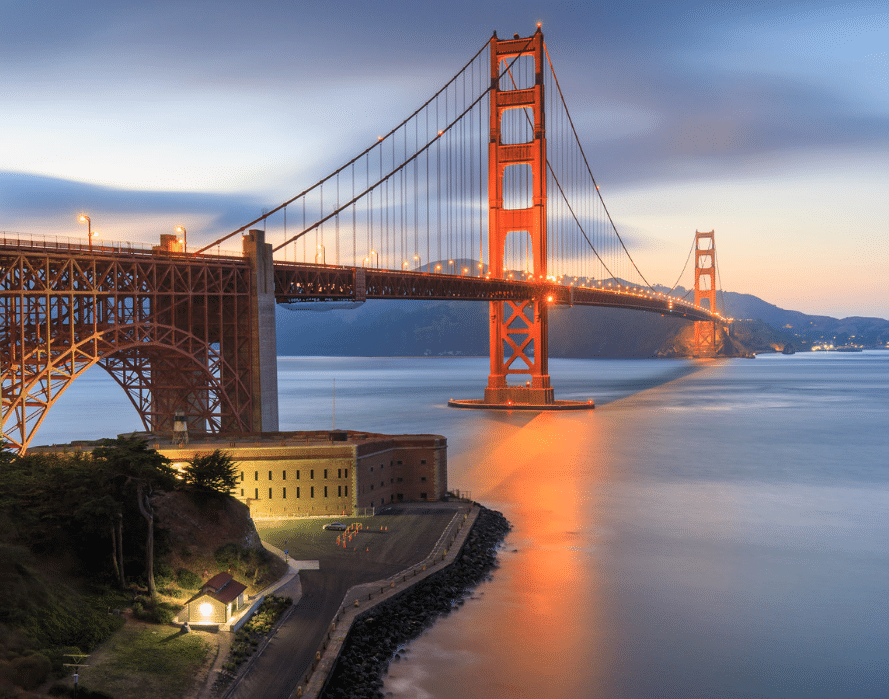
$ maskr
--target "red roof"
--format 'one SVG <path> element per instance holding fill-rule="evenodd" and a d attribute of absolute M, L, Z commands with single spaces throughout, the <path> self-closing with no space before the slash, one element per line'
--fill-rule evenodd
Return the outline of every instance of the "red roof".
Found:
<path fill-rule="evenodd" d="M 201 591 L 189 600 L 188 602 L 194 601 L 205 594 L 222 603 L 226 604 L 234 600 L 242 593 L 246 590 L 246 586 L 234 580 L 229 573 L 219 573 L 208 581 L 202 586 Z"/>
<path fill-rule="evenodd" d="M 236 581 L 231 580 L 215 593 L 209 593 L 211 597 L 212 597 L 223 603 L 227 603 L 233 601 L 242 593 L 246 590 L 246 586 Z"/>
<path fill-rule="evenodd" d="M 232 576 L 226 572 L 220 572 L 202 585 L 202 590 L 206 591 L 207 588 L 211 588 L 211 591 L 217 591 L 223 588 L 227 584 L 233 580 Z"/>

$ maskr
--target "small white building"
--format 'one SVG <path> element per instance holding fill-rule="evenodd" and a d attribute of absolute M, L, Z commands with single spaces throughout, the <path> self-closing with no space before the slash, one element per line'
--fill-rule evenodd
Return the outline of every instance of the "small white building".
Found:
<path fill-rule="evenodd" d="M 239 582 L 235 581 L 229 573 L 219 573 L 206 582 L 198 593 L 186 602 L 185 607 L 179 614 L 179 621 L 186 622 L 192 625 L 213 624 L 226 624 L 234 614 L 244 606 L 246 586 Z"/>

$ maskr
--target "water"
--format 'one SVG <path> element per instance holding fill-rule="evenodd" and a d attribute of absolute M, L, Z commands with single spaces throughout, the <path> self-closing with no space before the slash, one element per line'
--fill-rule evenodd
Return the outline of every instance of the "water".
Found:
<path fill-rule="evenodd" d="M 388 432 L 433 432 L 449 437 L 449 486 L 472 491 L 474 498 L 503 512 L 515 526 L 500 554 L 501 566 L 459 611 L 442 620 L 406 649 L 405 657 L 391 666 L 385 689 L 396 699 L 478 697 L 883 697 L 889 694 L 889 608 L 889 353 L 813 353 L 700 363 L 681 360 L 623 361 L 552 360 L 550 369 L 559 399 L 596 399 L 597 410 L 587 413 L 492 413 L 446 409 L 446 399 L 480 397 L 488 369 L 485 359 L 280 358 L 281 429 L 325 428 L 333 423 L 333 377 L 336 381 L 336 425 L 344 428 Z M 42 443 L 138 429 L 135 413 L 110 379 L 90 371 L 59 401 L 36 441 Z"/>

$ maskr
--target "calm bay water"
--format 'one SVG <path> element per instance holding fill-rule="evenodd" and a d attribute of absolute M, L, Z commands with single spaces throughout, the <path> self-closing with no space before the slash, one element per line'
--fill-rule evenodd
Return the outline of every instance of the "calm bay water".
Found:
<path fill-rule="evenodd" d="M 596 399 L 596 411 L 581 413 L 495 413 L 448 409 L 446 399 L 481 397 L 487 374 L 487 359 L 279 358 L 281 430 L 327 428 L 333 422 L 333 382 L 336 378 L 336 426 L 380 432 L 433 432 L 449 438 L 449 486 L 471 491 L 474 498 L 505 513 L 513 525 L 492 580 L 483 584 L 459 611 L 442 620 L 405 649 L 404 658 L 392 664 L 385 689 L 397 699 L 477 697 L 886 697 L 889 685 L 889 351 L 856 354 L 814 353 L 698 363 L 684 360 L 618 361 L 551 360 L 550 369 L 559 399 Z M 62 442 L 140 429 L 135 413 L 116 385 L 100 371 L 92 370 L 73 385 L 49 415 L 35 443 Z"/>

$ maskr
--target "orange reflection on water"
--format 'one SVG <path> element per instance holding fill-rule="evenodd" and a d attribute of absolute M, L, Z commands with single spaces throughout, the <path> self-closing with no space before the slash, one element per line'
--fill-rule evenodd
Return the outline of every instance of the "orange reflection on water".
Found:
<path fill-rule="evenodd" d="M 578 667 L 588 668 L 590 675 L 575 677 L 577 695 L 585 695 L 591 680 L 604 665 L 604 623 L 596 561 L 600 520 L 598 499 L 603 474 L 590 471 L 588 455 L 598 439 L 596 416 L 542 413 L 522 426 L 493 424 L 478 480 L 485 490 L 476 497 L 486 503 L 514 503 L 506 514 L 514 525 L 497 574 L 508 587 L 508 598 L 516 614 L 494 621 L 499 627 L 493 633 L 513 660 L 511 668 L 503 668 L 502 677 L 490 687 L 490 691 L 510 691 L 511 677 L 521 676 L 542 684 L 532 690 L 546 696 L 546 688 L 552 678 L 559 677 L 560 691 L 572 685 L 566 674 L 575 675 Z"/>

